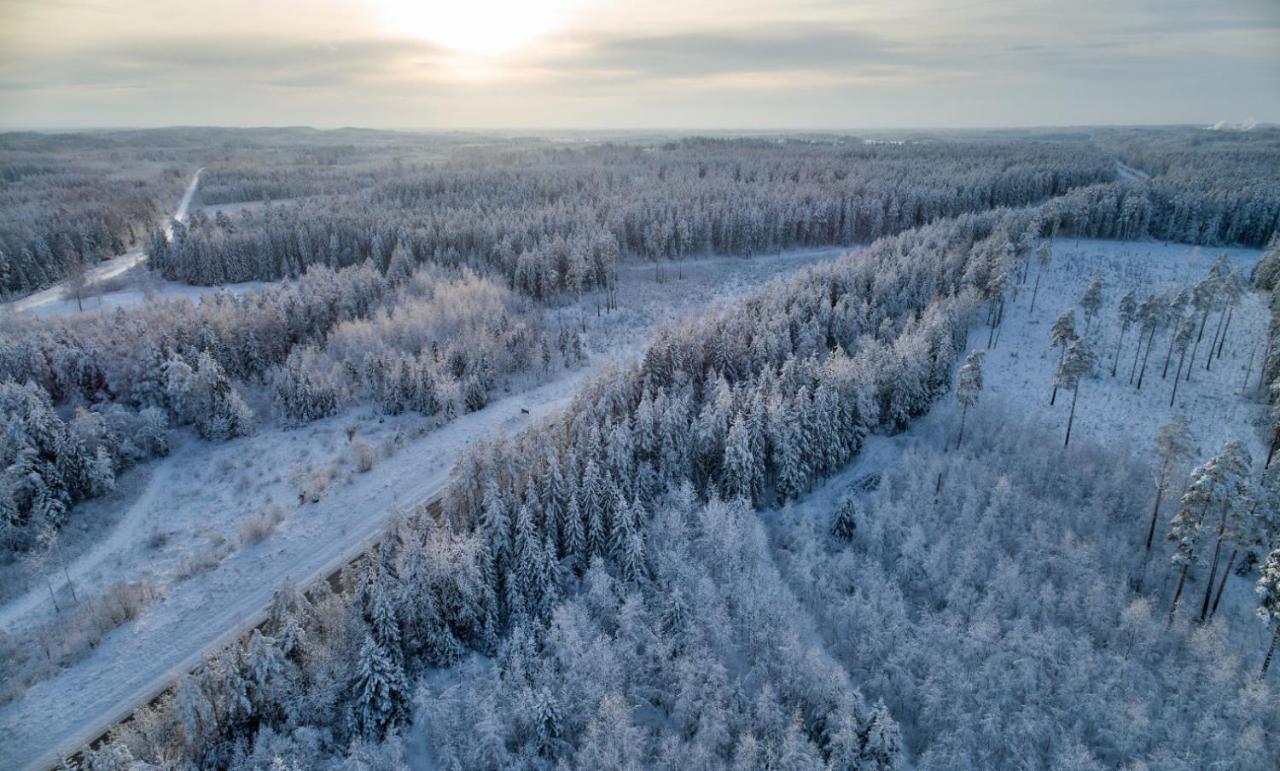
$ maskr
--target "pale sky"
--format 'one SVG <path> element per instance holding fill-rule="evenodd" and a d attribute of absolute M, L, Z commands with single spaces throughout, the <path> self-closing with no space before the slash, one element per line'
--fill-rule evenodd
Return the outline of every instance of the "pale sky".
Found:
<path fill-rule="evenodd" d="M 197 3 L 150 0 L 0 0 L 0 126 L 47 128 L 185 125 L 294 125 L 405 128 L 538 128 L 806 129 L 1197 123 L 1280 122 L 1280 0 L 740 0 L 446 0 L 207 0 Z"/>

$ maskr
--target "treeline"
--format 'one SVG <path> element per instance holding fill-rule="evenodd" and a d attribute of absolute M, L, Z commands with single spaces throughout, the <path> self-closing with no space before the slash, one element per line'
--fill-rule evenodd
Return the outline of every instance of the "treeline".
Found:
<path fill-rule="evenodd" d="M 485 407 L 493 391 L 511 374 L 579 362 L 584 356 L 578 335 L 565 329 L 552 339 L 527 301 L 471 272 L 423 271 L 390 281 L 368 265 L 332 271 L 322 265 L 309 270 L 297 282 L 239 294 L 218 293 L 194 302 L 184 298 L 101 314 L 49 319 L 13 318 L 0 333 L 0 386 L 25 396 L 0 403 L 0 418 L 12 427 L 0 456 L 0 504 L 6 544 L 23 549 L 47 526 L 58 528 L 75 502 L 109 489 L 107 482 L 81 483 L 78 468 L 91 465 L 105 480 L 134 461 L 155 454 L 167 425 L 190 425 L 204 439 L 222 440 L 250 434 L 258 421 L 240 393 L 245 388 L 269 386 L 281 419 L 291 426 L 326 417 L 355 401 L 373 401 L 388 414 L 413 411 L 446 419 Z M 74 442 L 68 440 L 53 408 L 78 408 Z M 113 429 L 95 428 L 90 416 L 105 415 Z"/>
<path fill-rule="evenodd" d="M 1280 228 L 1280 180 L 1273 171 L 1280 152 L 1280 130 L 1264 127 L 1254 131 L 1240 132 L 1179 128 L 1115 129 L 1099 131 L 1094 138 L 1099 147 L 1149 175 L 1150 179 L 1123 181 L 1076 191 L 1053 204 L 1066 232 L 1089 237 L 1131 239 L 1149 237 L 1159 240 L 1212 246 L 1227 245 L 1263 247 Z"/>
<path fill-rule="evenodd" d="M 198 285 L 293 277 L 315 262 L 337 267 L 368 261 L 387 271 L 399 249 L 403 258 L 449 266 L 466 265 L 499 273 L 517 290 L 537 298 L 608 285 L 619 257 L 666 260 L 713 253 L 745 255 L 806 246 L 851 245 L 965 212 L 1035 203 L 1077 187 L 1114 179 L 1113 162 L 1084 144 L 1026 142 L 999 144 L 954 142 L 897 146 L 748 140 L 688 140 L 661 146 L 493 147 L 457 151 L 442 163 L 386 167 L 369 189 L 354 195 L 322 197 L 234 218 L 195 219 L 170 242 L 152 238 L 152 265 L 168 278 Z"/>
<path fill-rule="evenodd" d="M 851 458 L 869 430 L 897 430 L 949 388 L 951 368 L 978 300 L 1017 255 L 1016 242 L 1035 224 L 1029 213 L 986 213 L 921 228 L 781 282 L 721 314 L 662 333 L 640 363 L 597 379 L 552 423 L 476 450 L 461 461 L 440 522 L 423 511 L 404 520 L 338 596 L 321 586 L 312 601 L 282 600 L 263 633 L 230 650 L 120 732 L 108 752 L 147 759 L 175 751 L 203 768 L 263 768 L 288 761 L 317 768 L 317 757 L 345 754 L 384 757 L 395 745 L 370 746 L 408 722 L 413 679 L 427 667 L 457 663 L 470 648 L 492 654 L 511 707 L 487 706 L 480 681 L 454 699 L 461 721 L 485 719 L 474 735 L 440 737 L 440 750 L 460 764 L 594 767 L 642 762 L 648 746 L 670 758 L 701 757 L 704 765 L 778 763 L 785 767 L 896 768 L 901 747 L 895 722 L 882 707 L 871 708 L 820 652 L 784 631 L 798 628 L 794 600 L 731 598 L 692 575 L 779 587 L 765 563 L 763 536 L 745 520 L 750 501 L 792 498 Z M 620 637 L 613 653 L 585 653 L 567 634 L 591 634 L 591 623 L 641 638 Z M 652 673 L 593 673 L 591 662 L 610 656 L 649 658 Z M 729 695 L 733 681 L 751 689 L 751 708 L 734 706 Z M 766 674 L 743 681 L 743 654 Z M 710 626 L 700 621 L 718 605 L 729 618 Z M 669 652 L 674 670 L 648 657 Z M 705 712 L 687 701 L 698 694 L 707 698 Z"/>
<path fill-rule="evenodd" d="M 1050 202 L 1046 207 L 1046 218 L 1055 223 L 1061 233 L 1091 238 L 1134 240 L 1149 237 L 1158 240 L 1211 246 L 1232 245 L 1259 247 L 1267 244 L 1280 227 L 1280 184 L 1272 180 L 1238 180 L 1234 178 L 1163 176 L 1144 181 L 1123 181 L 1080 188 Z"/>
<path fill-rule="evenodd" d="M 1270 466 L 1280 449 L 1280 238 L 1273 238 L 1254 272 L 1254 285 L 1262 291 L 1269 293 L 1270 319 L 1266 347 L 1262 360 L 1259 386 L 1266 389 L 1264 396 L 1269 400 L 1272 428 L 1266 465 Z"/>

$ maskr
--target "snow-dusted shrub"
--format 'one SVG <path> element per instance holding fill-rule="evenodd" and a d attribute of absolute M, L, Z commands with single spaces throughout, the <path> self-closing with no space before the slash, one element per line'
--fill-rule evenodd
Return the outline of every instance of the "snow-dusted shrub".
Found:
<path fill-rule="evenodd" d="M 250 545 L 258 543 L 270 536 L 284 519 L 284 512 L 281 507 L 274 505 L 265 508 L 244 519 L 240 527 L 240 541 L 242 545 Z"/>
<path fill-rule="evenodd" d="M 354 464 L 358 473 L 366 473 L 372 470 L 375 464 L 376 458 L 376 451 L 368 444 L 362 441 L 353 441 L 351 445 L 352 456 Z"/>

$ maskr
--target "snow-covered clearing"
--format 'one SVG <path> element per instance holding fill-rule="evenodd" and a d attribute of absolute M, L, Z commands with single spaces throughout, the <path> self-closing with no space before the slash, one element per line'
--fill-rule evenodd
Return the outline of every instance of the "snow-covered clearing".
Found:
<path fill-rule="evenodd" d="M 1266 449 L 1261 431 L 1262 403 L 1253 398 L 1269 315 L 1260 295 L 1247 292 L 1233 316 L 1221 358 L 1215 359 L 1209 372 L 1204 369 L 1206 354 L 1218 317 L 1212 314 L 1189 380 L 1180 383 L 1174 408 L 1169 407 L 1176 353 L 1166 378 L 1161 377 L 1169 343 L 1169 329 L 1157 332 L 1141 392 L 1129 381 L 1139 332 L 1133 324 L 1124 337 L 1115 378 L 1110 375 L 1120 329 L 1116 310 L 1121 297 L 1132 289 L 1139 303 L 1150 293 L 1187 288 L 1206 276 L 1215 257 L 1226 251 L 1234 266 L 1247 276 L 1260 254 L 1257 250 L 1203 248 L 1145 242 L 1121 242 L 1062 239 L 1054 242 L 1052 264 L 1043 277 L 1033 313 L 1029 309 L 1036 268 L 1033 264 L 1025 287 L 1008 304 L 994 347 L 985 354 L 983 402 L 996 402 L 1061 428 L 1065 435 L 1072 393 L 1060 390 L 1054 407 L 1049 406 L 1060 351 L 1050 348 L 1050 327 L 1061 312 L 1074 308 L 1077 332 L 1083 334 L 1085 325 L 1081 299 L 1095 272 L 1104 277 L 1104 304 L 1087 337 L 1098 359 L 1096 371 L 1082 381 L 1071 441 L 1085 437 L 1111 445 L 1131 445 L 1134 452 L 1147 453 L 1158 428 L 1177 412 L 1187 416 L 1198 457 L 1202 459 L 1220 450 L 1225 440 L 1243 439 L 1257 460 Z M 969 349 L 986 349 L 989 331 L 982 326 L 970 332 Z M 1240 396 L 1251 354 L 1253 361 L 1248 398 Z"/>
<path fill-rule="evenodd" d="M 144 263 L 140 262 L 111 279 L 102 279 L 99 288 L 90 290 L 79 303 L 72 297 L 61 296 L 25 310 L 30 315 L 42 317 L 73 315 L 79 313 L 107 312 L 121 307 L 126 308 L 152 301 L 175 299 L 184 297 L 195 301 L 202 297 L 224 291 L 239 295 L 250 289 L 261 289 L 272 284 L 268 282 L 248 282 L 218 286 L 193 286 L 163 279 L 157 274 L 147 270 Z"/>
<path fill-rule="evenodd" d="M 70 577 L 82 593 L 91 594 L 118 580 L 147 580 L 163 595 L 136 620 L 113 632 L 89 655 L 0 708 L 0 766 L 27 768 L 52 765 L 60 754 L 90 739 L 252 624 L 285 580 L 304 583 L 351 559 L 382 533 L 393 512 L 431 498 L 444 487 L 456 456 L 471 442 L 503 432 L 513 433 L 567 402 L 580 380 L 601 364 L 638 353 L 656 325 L 728 301 L 778 275 L 844 253 L 844 249 L 821 249 L 752 258 L 711 258 L 665 267 L 664 281 L 657 282 L 652 265 L 625 266 L 615 312 L 598 315 L 593 295 L 550 314 L 565 323 L 585 324 L 592 359 L 587 367 L 557 374 L 548 383 L 512 383 L 514 394 L 432 431 L 430 420 L 412 414 L 386 418 L 363 406 L 296 430 L 282 430 L 266 419 L 256 435 L 216 445 L 185 436 L 170 456 L 127 472 L 119 484 L 128 492 L 85 503 L 66 538 Z M 42 580 L 30 580 L 27 590 L 0 607 L 0 629 L 14 635 L 52 617 L 53 609 Z M 380 451 L 373 470 L 358 474 L 345 430 L 356 425 L 355 439 Z M 281 521 L 260 543 L 240 535 L 247 518 L 274 513 Z M 316 503 L 298 503 L 302 487 L 326 487 Z M 107 527 L 92 524 L 99 515 Z"/>
<path fill-rule="evenodd" d="M 68 297 L 65 281 L 0 307 L 11 312 L 32 312 L 42 315 L 73 312 L 78 309 L 74 297 Z M 141 243 L 123 254 L 102 262 L 90 268 L 86 273 L 86 292 L 92 292 L 94 286 L 115 278 L 145 261 L 147 257 Z M 203 169 L 195 172 L 171 218 L 180 222 L 185 221 Z M 103 308 L 136 302 L 142 298 L 143 294 L 140 290 L 136 298 L 127 301 L 119 297 L 111 298 L 99 296 L 91 299 L 97 302 L 97 307 Z M 171 227 L 167 219 L 164 225 L 166 236 L 171 235 Z"/>

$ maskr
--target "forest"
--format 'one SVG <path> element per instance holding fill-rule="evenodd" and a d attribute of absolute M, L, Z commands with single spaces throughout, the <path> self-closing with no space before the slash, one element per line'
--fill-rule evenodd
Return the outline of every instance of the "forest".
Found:
<path fill-rule="evenodd" d="M 894 145 L 849 136 L 504 138 L 396 133 L 186 129 L 86 139 L 0 135 L 0 158 L 52 158 L 6 175 L 4 195 L 31 201 L 31 210 L 4 207 L 5 287 L 19 294 L 142 243 L 147 295 L 111 309 L 0 318 L 0 546 L 9 565 L 40 562 L 55 604 L 72 582 L 58 539 L 177 447 L 198 463 L 203 449 L 340 426 L 353 448 L 365 428 L 411 417 L 429 434 L 540 384 L 581 371 L 562 409 L 458 447 L 446 489 L 431 501 L 399 501 L 373 544 L 326 582 L 279 586 L 262 619 L 66 765 L 92 771 L 156 768 L 282 771 L 411 768 L 1270 769 L 1280 760 L 1275 651 L 1280 632 L 1280 308 L 1280 131 L 1207 135 L 1192 128 L 906 134 Z M 637 286 L 680 294 L 687 269 L 709 260 L 746 261 L 833 247 L 840 250 L 691 314 L 651 322 L 635 355 L 596 347 Z M 31 214 L 75 198 L 76 180 L 112 154 L 151 175 L 128 183 L 138 196 L 80 202 L 56 222 Z M 163 216 L 198 167 L 196 205 L 182 221 Z M 29 650 L 0 665 L 40 691 Z M 124 234 L 109 246 L 80 230 L 88 219 Z M 4 631 L 0 653 L 35 644 Z M 406 456 L 425 476 L 440 461 Z"/>

